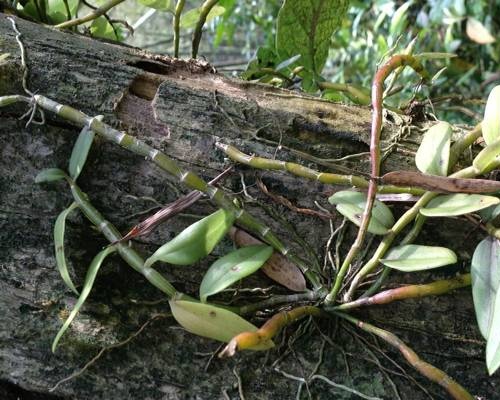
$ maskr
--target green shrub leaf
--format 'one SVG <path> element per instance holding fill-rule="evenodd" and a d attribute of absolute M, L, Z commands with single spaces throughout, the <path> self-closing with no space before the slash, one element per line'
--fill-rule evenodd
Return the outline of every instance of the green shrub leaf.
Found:
<path fill-rule="evenodd" d="M 348 191 L 340 191 L 329 197 L 329 202 L 336 205 L 337 211 L 359 227 L 367 200 L 366 194 L 360 192 Z M 370 222 L 368 228 L 368 232 L 379 235 L 386 234 L 389 228 L 391 228 L 394 223 L 394 218 L 390 209 L 383 203 L 375 199 L 375 201 Z"/>
<path fill-rule="evenodd" d="M 172 300 L 169 302 L 172 313 L 177 322 L 188 331 L 199 336 L 205 337 L 227 343 L 235 336 L 243 332 L 253 332 L 258 331 L 256 327 L 238 315 L 228 310 L 210 305 L 196 302 L 177 300 Z M 273 342 L 270 340 L 253 349 L 254 350 L 263 350 L 268 349 L 274 346 Z"/>
<path fill-rule="evenodd" d="M 64 249 L 64 245 L 65 225 L 66 219 L 69 213 L 78 207 L 76 202 L 74 202 L 66 209 L 61 212 L 57 218 L 55 223 L 54 230 L 54 240 L 56 260 L 57 267 L 61 276 L 63 280 L 70 289 L 78 296 L 78 292 L 70 277 L 66 261 Z"/>
<path fill-rule="evenodd" d="M 448 171 L 449 158 L 450 154 L 450 146 L 452 131 L 451 125 L 446 122 L 439 122 L 428 130 L 423 137 L 415 158 L 417 168 L 424 173 L 433 175 L 446 176 Z"/>
<path fill-rule="evenodd" d="M 81 131 L 77 139 L 73 148 L 72 153 L 70 158 L 68 171 L 72 179 L 76 181 L 83 168 L 87 158 L 88 154 L 93 142 L 95 134 L 90 128 L 86 126 Z M 102 120 L 103 116 L 98 116 L 97 119 Z"/>
<path fill-rule="evenodd" d="M 114 246 L 106 248 L 97 254 L 92 261 L 88 269 L 83 286 L 80 296 L 78 300 L 70 314 L 57 334 L 53 342 L 52 347 L 52 351 L 54 352 L 62 336 L 78 313 L 80 309 L 86 300 L 91 290 L 95 280 L 97 274 L 102 263 L 107 256 L 116 250 Z"/>
<path fill-rule="evenodd" d="M 201 7 L 199 8 L 191 9 L 182 15 L 180 21 L 180 28 L 185 29 L 190 29 L 195 27 L 200 17 L 201 13 Z M 222 15 L 226 12 L 225 8 L 219 5 L 214 5 L 208 13 L 205 24 L 206 23 L 218 16 Z"/>
<path fill-rule="evenodd" d="M 482 131 L 483 137 L 487 145 L 489 145 L 496 141 L 500 139 L 500 85 L 493 87 L 488 97 L 487 103 L 485 108 L 484 117 L 482 125 Z"/>
<path fill-rule="evenodd" d="M 492 196 L 473 194 L 466 194 L 458 193 L 460 194 L 441 195 L 436 197 L 429 202 L 426 207 L 420 210 L 421 214 L 428 217 L 457 216 L 477 211 L 491 206 L 500 203 L 500 199 L 496 197 Z"/>
<path fill-rule="evenodd" d="M 392 248 L 387 254 L 385 259 L 381 259 L 381 263 L 391 268 L 406 272 L 420 271 L 439 267 L 451 264 L 456 263 L 457 257 L 455 253 L 451 250 L 446 248 L 429 246 L 415 245 L 404 245 Z"/>
<path fill-rule="evenodd" d="M 273 248 L 266 245 L 253 245 L 244 247 L 232 252 L 221 258 L 211 265 L 203 279 L 200 288 L 200 298 L 202 302 L 206 302 L 206 298 L 211 295 L 215 294 L 226 288 L 235 282 L 255 272 L 269 259 L 273 252 Z"/>
<path fill-rule="evenodd" d="M 327 59 L 331 36 L 340 26 L 349 4 L 349 0 L 285 0 L 278 14 L 276 40 L 276 47 L 282 60 L 289 59 L 297 54 L 301 54 L 300 63 L 308 71 L 314 75 L 320 74 Z"/>
<path fill-rule="evenodd" d="M 187 265 L 192 264 L 207 256 L 224 236 L 232 225 L 234 221 L 233 214 L 221 209 L 214 213 L 189 226 L 173 239 L 162 246 L 149 258 L 145 262 L 146 267 L 151 266 L 156 260 L 178 265 Z"/>
<path fill-rule="evenodd" d="M 56 168 L 51 168 L 43 170 L 35 177 L 35 183 L 39 183 L 50 182 L 59 180 L 63 179 L 67 176 L 65 172 L 63 170 Z"/>

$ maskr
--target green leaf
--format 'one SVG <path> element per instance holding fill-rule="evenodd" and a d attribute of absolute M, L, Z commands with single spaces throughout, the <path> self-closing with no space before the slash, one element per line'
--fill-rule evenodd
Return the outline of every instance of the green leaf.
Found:
<path fill-rule="evenodd" d="M 243 332 L 253 332 L 258 331 L 256 327 L 238 315 L 225 309 L 206 304 L 196 302 L 176 300 L 169 301 L 172 313 L 177 322 L 188 331 L 199 336 L 206 337 L 227 343 L 235 336 Z M 274 343 L 270 340 L 253 349 L 254 350 L 265 350 L 274 347 Z"/>
<path fill-rule="evenodd" d="M 72 179 L 76 181 L 85 164 L 89 151 L 92 145 L 95 134 L 90 128 L 86 126 L 81 131 L 77 139 L 73 148 L 69 163 L 69 167 L 68 171 Z M 103 116 L 97 116 L 95 119 L 102 120 Z"/>
<path fill-rule="evenodd" d="M 349 0 L 285 0 L 278 14 L 276 40 L 276 49 L 281 59 L 286 60 L 298 54 L 302 55 L 300 62 L 312 75 L 319 75 L 324 67 L 328 54 L 331 36 L 341 25 L 349 4 Z"/>
<path fill-rule="evenodd" d="M 389 31 L 389 35 L 392 37 L 396 37 L 400 34 L 407 22 L 407 18 L 408 10 L 413 3 L 413 0 L 409 0 L 401 5 L 396 11 L 392 17 L 390 26 Z"/>
<path fill-rule="evenodd" d="M 491 376 L 500 366 L 500 289 L 500 243 L 498 239 L 491 237 L 487 237 L 481 241 L 475 249 L 471 264 L 472 292 L 476 317 L 481 334 L 487 340 L 486 353 L 486 362 L 488 370 Z"/>
<path fill-rule="evenodd" d="M 97 254 L 92 261 L 88 269 L 83 286 L 80 296 L 78 300 L 70 314 L 57 334 L 53 342 L 52 347 L 52 351 L 54 352 L 62 336 L 78 313 L 80 309 L 86 300 L 91 290 L 95 280 L 97 274 L 102 263 L 107 256 L 117 249 L 113 246 L 106 248 Z"/>
<path fill-rule="evenodd" d="M 433 175 L 446 176 L 448 172 L 449 159 L 450 153 L 450 145 L 452 132 L 452 128 L 450 124 L 446 122 L 439 122 L 428 130 L 423 137 L 422 141 L 416 154 L 415 160 L 417 167 L 421 172 Z"/>
<path fill-rule="evenodd" d="M 364 211 L 367 199 L 366 194 L 360 192 L 348 191 L 340 191 L 329 197 L 329 202 L 336 205 L 336 210 L 352 222 L 358 226 L 360 226 L 362 215 Z M 379 235 L 386 234 L 389 228 L 391 228 L 394 223 L 394 218 L 390 209 L 383 203 L 375 199 L 375 201 L 370 221 L 368 228 L 368 232 Z"/>
<path fill-rule="evenodd" d="M 139 3 L 147 7 L 163 11 L 175 12 L 175 7 L 172 0 L 138 0 Z"/>
<path fill-rule="evenodd" d="M 479 243 L 474 252 L 471 263 L 471 270 L 472 292 L 476 317 L 479 329 L 484 338 L 488 339 L 489 333 L 495 310 L 495 303 L 500 283 L 500 242 L 495 238 L 491 237 L 487 237 Z M 500 315 L 500 308 L 498 312 Z"/>
<path fill-rule="evenodd" d="M 60 180 L 66 178 L 67 176 L 63 170 L 56 168 L 51 168 L 41 171 L 35 178 L 35 183 L 39 183 L 50 182 Z"/>
<path fill-rule="evenodd" d="M 200 290 L 200 298 L 202 302 L 206 302 L 207 297 L 221 291 L 237 281 L 257 271 L 271 256 L 273 252 L 273 248 L 266 245 L 254 245 L 245 247 L 232 252 L 221 258 L 211 265 L 204 277 L 201 283 Z"/>
<path fill-rule="evenodd" d="M 96 19 L 94 19 L 90 27 L 90 32 L 92 36 L 112 40 L 116 40 L 118 39 L 112 26 L 104 16 L 101 16 Z"/>
<path fill-rule="evenodd" d="M 489 172 L 492 168 L 497 166 L 498 161 L 497 159 L 500 154 L 500 138 L 490 144 L 482 150 L 476 156 L 473 161 L 473 167 L 479 174 L 483 174 Z"/>
<path fill-rule="evenodd" d="M 387 254 L 385 258 L 380 262 L 391 268 L 406 272 L 420 271 L 439 267 L 456 263 L 457 257 L 455 253 L 451 250 L 443 247 L 439 247 L 416 245 L 403 245 L 392 248 Z"/>
<path fill-rule="evenodd" d="M 78 296 L 78 292 L 70 277 L 66 261 L 64 250 L 64 246 L 65 224 L 67 216 L 75 209 L 79 206 L 74 202 L 66 209 L 61 212 L 57 218 L 55 223 L 54 230 L 54 240 L 56 260 L 57 267 L 61 276 L 63 280 L 70 289 Z"/>
<path fill-rule="evenodd" d="M 488 337 L 486 349 L 486 362 L 489 374 L 492 375 L 500 366 L 500 295 L 500 291 L 497 291 L 494 307 L 494 310 Z"/>
<path fill-rule="evenodd" d="M 156 260 L 178 265 L 188 265 L 194 263 L 208 255 L 227 232 L 234 222 L 234 218 L 232 214 L 222 209 L 191 225 L 169 242 L 162 246 L 149 258 L 145 262 L 146 267 L 151 266 Z"/>
<path fill-rule="evenodd" d="M 64 2 L 61 0 L 48 0 L 48 14 L 50 18 L 52 24 L 58 24 L 63 22 L 68 21 L 66 8 Z M 71 15 L 74 17 L 79 1 L 77 0 L 67 0 L 67 1 Z"/>
<path fill-rule="evenodd" d="M 180 23 L 180 28 L 185 29 L 190 29 L 195 27 L 200 17 L 201 13 L 201 7 L 193 9 L 188 11 L 181 16 Z M 225 8 L 219 5 L 215 5 L 210 11 L 206 19 L 206 23 L 218 16 L 225 14 Z"/>
<path fill-rule="evenodd" d="M 499 215 L 500 215 L 500 205 L 494 205 L 480 211 L 479 214 L 483 220 L 488 221 L 490 221 L 494 219 Z"/>
<path fill-rule="evenodd" d="M 484 117 L 482 124 L 482 131 L 483 137 L 487 145 L 489 145 L 496 141 L 500 139 L 500 85 L 496 85 L 491 91 L 488 97 L 487 103 L 485 108 Z"/>
<path fill-rule="evenodd" d="M 491 206 L 500 203 L 500 199 L 496 197 L 492 196 L 473 194 L 466 194 L 458 193 L 460 194 L 441 195 L 436 197 L 429 202 L 426 207 L 421 209 L 420 212 L 423 216 L 431 217 L 454 216 L 461 215 L 477 211 Z"/>

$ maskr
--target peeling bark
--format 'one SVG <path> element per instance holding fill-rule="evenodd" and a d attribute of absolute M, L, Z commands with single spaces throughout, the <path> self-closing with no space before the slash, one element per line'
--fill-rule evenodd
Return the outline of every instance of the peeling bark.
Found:
<path fill-rule="evenodd" d="M 186 333 L 170 318 L 153 321 L 140 335 L 125 346 L 109 351 L 85 373 L 49 392 L 54 383 L 78 370 L 102 348 L 126 339 L 154 314 L 169 312 L 163 296 L 117 258 L 110 259 L 98 277 L 93 293 L 54 355 L 49 348 L 64 315 L 76 300 L 57 275 L 51 234 L 56 215 L 72 201 L 63 183 L 35 185 L 33 179 L 40 170 L 50 167 L 65 168 L 79 129 L 47 113 L 47 125 L 26 127 L 17 118 L 25 111 L 22 105 L 1 109 L 0 208 L 0 383 L 0 392 L 29 391 L 32 396 L 71 398 L 215 399 L 225 390 L 231 398 L 239 398 L 233 368 L 240 374 L 246 399 L 293 399 L 299 384 L 275 371 L 275 367 L 299 377 L 312 372 L 322 350 L 320 330 L 330 335 L 318 373 L 367 394 L 387 399 L 396 398 L 389 376 L 403 399 L 429 399 L 415 381 L 438 399 L 447 395 L 415 374 L 396 352 L 347 326 L 325 321 L 296 337 L 293 326 L 284 333 L 292 341 L 268 354 L 244 353 L 232 360 L 210 360 L 206 353 L 216 350 L 219 344 Z M 277 144 L 329 159 L 367 151 L 370 109 L 334 104 L 300 94 L 222 77 L 205 62 L 176 60 L 148 54 L 137 49 L 100 42 L 67 32 L 63 33 L 19 20 L 29 64 L 29 87 L 36 92 L 92 115 L 104 114 L 104 120 L 143 139 L 209 180 L 227 165 L 224 155 L 213 146 L 217 140 L 232 144 L 247 152 L 296 162 L 327 171 L 327 162 L 319 164 L 302 158 Z M 360 317 L 395 332 L 427 360 L 445 371 L 476 395 L 494 400 L 500 378 L 487 376 L 484 360 L 484 345 L 477 330 L 469 290 L 461 290 L 450 295 L 368 308 L 359 312 Z M 171 202 L 187 190 L 148 161 L 98 139 L 79 182 L 99 210 L 124 233 L 144 216 L 153 205 Z M 239 167 L 223 185 L 228 191 L 242 192 L 242 180 L 256 201 L 246 204 L 247 209 L 270 225 L 287 243 L 305 257 L 322 257 L 330 232 L 328 223 L 319 218 L 298 214 L 269 200 L 254 184 L 258 174 L 272 192 L 284 196 L 301 208 L 315 208 L 315 200 L 327 208 L 327 194 L 336 189 L 281 173 L 256 171 Z M 68 222 L 67 253 L 76 283 L 81 284 L 88 263 L 105 243 L 76 212 Z M 451 245 L 465 260 L 481 237 L 462 221 L 432 220 L 419 242 Z M 1 51 L 11 55 L 0 67 L 0 95 L 22 93 L 19 50 L 9 22 L 0 15 Z M 213 256 L 193 267 L 162 266 L 162 271 L 180 291 L 196 293 L 205 269 L 225 249 L 218 249 Z M 180 215 L 137 244 L 145 255 L 194 220 Z M 406 151 L 391 153 L 384 165 L 386 171 L 412 168 L 411 144 L 400 142 Z M 316 381 L 309 386 L 314 398 L 352 399 L 352 394 Z M 394 274 L 394 284 L 427 280 L 452 274 L 458 268 L 417 275 Z M 400 133 L 402 121 L 390 114 L 383 131 L 386 145 Z M 267 287 L 272 283 L 261 275 L 244 280 L 243 285 Z M 207 200 L 198 203 L 188 212 L 203 215 L 214 209 Z M 344 167 L 367 170 L 367 158 L 342 163 Z M 408 377 L 402 376 L 400 366 L 406 370 Z"/>

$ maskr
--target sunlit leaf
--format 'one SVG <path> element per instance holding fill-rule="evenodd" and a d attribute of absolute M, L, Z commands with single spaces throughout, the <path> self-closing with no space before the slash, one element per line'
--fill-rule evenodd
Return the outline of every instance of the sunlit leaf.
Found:
<path fill-rule="evenodd" d="M 173 239 L 162 246 L 149 258 L 146 261 L 145 266 L 151 266 L 156 260 L 178 265 L 187 265 L 192 264 L 207 256 L 228 231 L 234 221 L 234 217 L 230 212 L 220 209 L 214 213 L 189 226 Z"/>
<path fill-rule="evenodd" d="M 66 261 L 64 246 L 65 225 L 67 216 L 75 209 L 78 207 L 76 203 L 72 203 L 69 207 L 61 212 L 57 218 L 55 223 L 54 230 L 54 240 L 56 260 L 57 267 L 61 276 L 63 280 L 70 289 L 77 295 L 79 294 L 72 281 L 69 273 Z"/>
<path fill-rule="evenodd" d="M 439 267 L 456 263 L 457 259 L 456 254 L 451 250 L 446 248 L 429 246 L 415 245 L 403 245 L 392 248 L 381 261 L 385 266 L 395 269 L 406 272 L 420 271 Z"/>
<path fill-rule="evenodd" d="M 468 37 L 475 42 L 481 44 L 489 44 L 495 42 L 495 39 L 484 25 L 478 20 L 474 18 L 470 17 L 467 18 L 466 31 Z"/>
<path fill-rule="evenodd" d="M 479 243 L 474 252 L 471 263 L 471 270 L 472 292 L 476 317 L 479 329 L 483 337 L 488 339 L 495 311 L 495 303 L 500 283 L 500 243 L 498 239 L 491 237 L 487 237 Z M 500 315 L 500 309 L 496 312 Z"/>
<path fill-rule="evenodd" d="M 35 177 L 35 183 L 51 182 L 63 179 L 67 176 L 63 170 L 56 168 L 50 168 L 42 171 Z"/>
<path fill-rule="evenodd" d="M 147 7 L 163 11 L 167 11 L 174 12 L 175 8 L 174 2 L 171 0 L 139 0 L 137 1 Z"/>
<path fill-rule="evenodd" d="M 483 137 L 487 145 L 489 145 L 496 141 L 500 139 L 500 85 L 496 85 L 491 91 L 488 97 L 487 103 L 485 108 L 484 117 L 482 125 L 482 131 Z"/>
<path fill-rule="evenodd" d="M 392 16 L 389 31 L 391 37 L 395 37 L 399 35 L 403 29 L 407 21 L 408 10 L 414 2 L 413 0 L 409 0 L 401 5 Z"/>
<path fill-rule="evenodd" d="M 258 328 L 238 315 L 228 310 L 210 305 L 196 302 L 176 300 L 169 301 L 172 313 L 177 322 L 188 331 L 199 336 L 206 337 L 227 343 L 235 336 L 243 332 L 255 332 Z M 270 339 L 253 350 L 262 350 L 269 349 L 275 345 Z"/>
<path fill-rule="evenodd" d="M 50 18 L 52 24 L 56 24 L 61 23 L 68 20 L 67 12 L 66 7 L 63 1 L 59 0 L 48 0 L 48 14 Z M 70 12 L 71 16 L 74 17 L 79 1 L 77 0 L 67 0 L 68 7 Z"/>
<path fill-rule="evenodd" d="M 496 167 L 498 162 L 497 158 L 500 156 L 500 139 L 497 139 L 482 150 L 477 154 L 473 161 L 473 165 L 474 169 L 480 173 L 485 173 Z"/>
<path fill-rule="evenodd" d="M 200 298 L 202 302 L 206 302 L 207 297 L 217 293 L 228 287 L 235 282 L 257 271 L 269 258 L 273 252 L 273 248 L 265 245 L 254 245 L 241 248 L 226 255 L 218 260 L 210 266 L 203 279 L 200 286 Z"/>
<path fill-rule="evenodd" d="M 360 192 L 348 191 L 340 191 L 329 197 L 329 202 L 336 205 L 337 211 L 350 220 L 350 221 L 359 226 L 361 222 L 367 199 L 366 194 Z M 368 228 L 368 232 L 380 235 L 386 234 L 389 228 L 391 228 L 394 223 L 394 218 L 390 209 L 383 203 L 375 199 L 375 201 L 370 221 Z"/>
<path fill-rule="evenodd" d="M 298 54 L 302 55 L 300 62 L 310 73 L 319 74 L 322 70 L 327 59 L 331 36 L 340 26 L 349 4 L 349 0 L 285 0 L 278 14 L 276 40 L 276 47 L 282 60 L 289 59 Z"/>
<path fill-rule="evenodd" d="M 416 155 L 415 160 L 417 167 L 421 172 L 433 175 L 446 176 L 448 171 L 449 158 L 450 154 L 450 145 L 452 132 L 452 128 L 450 124 L 446 122 L 439 122 L 428 130 L 424 135 Z"/>
<path fill-rule="evenodd" d="M 53 342 L 52 347 L 52 351 L 54 352 L 62 336 L 78 313 L 80 309 L 86 300 L 91 290 L 100 267 L 107 256 L 116 250 L 115 247 L 107 247 L 96 255 L 92 261 L 88 269 L 83 286 L 80 296 L 78 300 L 70 314 L 57 334 Z"/>
<path fill-rule="evenodd" d="M 184 29 L 189 29 L 195 27 L 200 17 L 201 13 L 201 8 L 196 8 L 188 11 L 181 16 L 180 23 L 180 27 Z M 206 23 L 218 16 L 224 14 L 225 8 L 219 5 L 215 5 L 209 12 L 207 16 Z"/>
<path fill-rule="evenodd" d="M 72 179 L 75 180 L 77 179 L 84 166 L 90 149 L 92 145 L 95 134 L 90 128 L 86 126 L 81 131 L 77 139 L 73 148 L 72 153 L 70 158 L 68 171 Z M 97 119 L 102 120 L 102 116 L 98 116 Z"/>
<path fill-rule="evenodd" d="M 497 197 L 477 194 L 467 194 L 457 193 L 459 194 L 441 195 L 436 197 L 429 202 L 426 207 L 420 210 L 420 214 L 430 217 L 455 216 L 465 214 L 477 211 L 491 206 L 500 203 L 500 201 Z"/>

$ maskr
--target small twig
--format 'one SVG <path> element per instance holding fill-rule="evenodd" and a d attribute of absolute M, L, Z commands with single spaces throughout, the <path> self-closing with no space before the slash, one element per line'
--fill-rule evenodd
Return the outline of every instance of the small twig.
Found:
<path fill-rule="evenodd" d="M 177 58 L 179 57 L 179 48 L 180 34 L 179 36 L 180 28 L 180 17 L 185 5 L 185 0 L 178 0 L 176 6 L 175 10 L 173 23 L 174 27 L 174 57 Z"/>
<path fill-rule="evenodd" d="M 208 15 L 212 8 L 217 4 L 219 0 L 207 0 L 200 6 L 200 15 L 198 21 L 196 25 L 193 33 L 192 46 L 192 57 L 193 59 L 197 58 L 198 51 L 201 38 L 202 34 L 202 30 L 205 23 Z"/>
<path fill-rule="evenodd" d="M 68 21 L 55 25 L 55 27 L 61 29 L 68 28 L 82 24 L 93 20 L 105 14 L 112 8 L 126 0 L 110 0 L 101 6 L 97 8 L 85 16 Z"/>
<path fill-rule="evenodd" d="M 53 392 L 61 385 L 80 376 L 88 369 L 100 359 L 104 353 L 113 349 L 124 346 L 135 338 L 150 324 L 155 320 L 168 317 L 170 315 L 164 314 L 159 314 L 154 316 L 147 321 L 134 333 L 124 340 L 118 343 L 102 348 L 95 357 L 94 357 L 84 365 L 81 369 L 77 371 L 65 378 L 57 382 L 53 387 L 49 389 L 49 392 Z"/>

